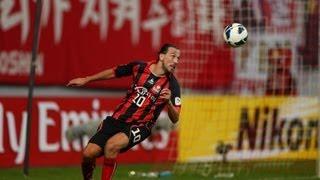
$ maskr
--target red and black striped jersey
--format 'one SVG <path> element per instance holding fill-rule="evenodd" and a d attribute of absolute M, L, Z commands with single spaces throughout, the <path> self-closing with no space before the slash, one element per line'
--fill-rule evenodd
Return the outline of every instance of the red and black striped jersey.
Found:
<path fill-rule="evenodd" d="M 180 87 L 176 79 L 173 74 L 168 74 L 164 76 L 157 76 L 153 74 L 150 70 L 150 66 L 156 62 L 150 62 L 148 63 L 144 62 L 137 61 L 124 65 L 120 65 L 114 68 L 115 76 L 118 77 L 128 76 L 132 75 L 132 82 L 131 86 L 128 90 L 126 95 L 116 109 L 112 116 L 115 119 L 126 122 L 131 123 L 146 123 L 148 122 L 153 124 L 157 119 L 161 112 L 164 108 L 166 104 L 165 99 L 159 99 L 160 93 L 163 89 L 168 88 L 171 90 L 171 101 L 174 106 L 178 108 L 182 107 L 181 106 L 180 95 Z"/>

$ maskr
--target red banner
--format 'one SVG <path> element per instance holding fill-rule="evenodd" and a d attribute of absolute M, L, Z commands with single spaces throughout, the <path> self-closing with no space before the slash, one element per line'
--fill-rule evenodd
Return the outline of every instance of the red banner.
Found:
<path fill-rule="evenodd" d="M 48 98 L 36 98 L 33 103 L 32 122 L 30 149 L 30 162 L 31 166 L 73 165 L 79 164 L 81 160 L 81 151 L 88 141 L 88 137 L 84 137 L 81 142 L 79 139 L 72 142 L 68 142 L 66 137 L 65 132 L 70 126 L 85 123 L 94 120 L 104 119 L 106 115 L 112 113 L 112 109 L 120 102 L 120 98 L 65 98 L 52 97 Z M 0 167 L 11 167 L 21 165 L 24 159 L 26 136 L 26 120 L 27 118 L 25 109 L 26 105 L 26 98 L 0 97 Z M 152 140 L 148 139 L 133 148 L 127 152 L 120 155 L 118 159 L 120 163 L 134 163 L 153 162 L 174 161 L 176 157 L 176 136 L 175 132 L 161 131 L 158 133 L 154 134 Z"/>
<path fill-rule="evenodd" d="M 79 76 L 87 75 L 121 63 L 126 63 L 131 60 L 138 59 L 149 60 L 155 60 L 158 49 L 162 42 L 173 41 L 182 35 L 176 35 L 174 27 L 170 19 L 175 14 L 167 0 L 160 3 L 160 1 L 144 1 L 143 4 L 140 0 L 122 1 L 70 1 L 60 0 L 58 1 L 44 1 L 42 14 L 40 43 L 37 63 L 36 82 L 39 84 L 64 84 L 70 79 Z M 1 13 L 0 36 L 0 62 L 1 66 L 0 75 L 0 82 L 7 83 L 22 84 L 26 84 L 29 70 L 29 64 L 31 56 L 33 25 L 35 6 L 35 2 L 31 1 L 4 0 L 1 4 L 0 9 Z M 109 87 L 126 87 L 123 82 L 115 81 L 116 82 L 103 85 Z"/>
<path fill-rule="evenodd" d="M 213 18 L 207 6 L 215 6 L 212 8 L 221 10 L 222 2 L 205 4 L 178 0 L 152 0 L 148 1 L 136 0 L 121 1 L 97 0 L 77 1 L 57 0 L 53 1 L 43 1 L 43 5 L 41 21 L 41 31 L 38 56 L 36 62 L 36 85 L 65 85 L 71 78 L 90 75 L 119 64 L 123 64 L 133 60 L 143 60 L 148 61 L 156 59 L 159 47 L 166 42 L 171 42 L 182 46 L 182 60 L 184 56 L 186 65 L 181 68 L 195 69 L 189 66 L 189 61 L 195 61 L 187 57 L 194 57 L 190 52 L 195 50 L 193 44 L 191 50 L 182 40 L 190 40 L 190 34 L 195 31 L 188 32 L 191 20 L 197 21 L 198 25 L 194 27 L 196 32 L 196 37 L 205 34 L 214 35 L 209 42 L 218 45 L 217 49 L 208 49 L 209 54 L 218 54 L 224 45 L 222 39 L 223 22 L 226 17 Z M 2 0 L 0 8 L 1 15 L 0 28 L 0 83 L 5 84 L 24 85 L 28 83 L 29 67 L 31 57 L 32 37 L 34 21 L 35 1 Z M 217 61 L 228 62 L 223 67 L 227 71 L 221 71 L 221 66 L 214 66 L 212 56 L 206 58 L 200 64 L 207 65 L 209 72 L 203 67 L 197 70 L 202 71 L 211 79 L 212 75 L 220 78 L 219 82 L 207 81 L 205 87 L 230 84 L 230 78 L 224 78 L 225 76 L 232 77 L 232 68 L 230 52 L 226 51 Z M 128 80 L 112 82 L 90 84 L 95 87 L 118 88 L 127 88 Z M 191 78 L 185 73 L 179 73 L 180 77 L 187 80 Z M 201 16 L 192 16 L 193 11 L 202 12 Z M 200 72 L 197 74 L 191 73 L 193 77 L 200 77 L 204 74 Z M 196 82 L 190 85 L 186 85 L 191 87 L 198 86 L 201 82 Z M 202 52 L 203 47 L 199 47 L 196 51 Z M 219 27 L 213 29 L 213 24 Z M 191 81 L 200 81 L 196 78 Z"/>

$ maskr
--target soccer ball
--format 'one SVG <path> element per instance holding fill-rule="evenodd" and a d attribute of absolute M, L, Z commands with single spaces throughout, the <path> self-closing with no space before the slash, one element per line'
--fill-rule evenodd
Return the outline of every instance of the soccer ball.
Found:
<path fill-rule="evenodd" d="M 233 23 L 229 25 L 224 29 L 224 31 L 223 36 L 226 43 L 233 47 L 237 47 L 241 46 L 246 43 L 248 37 L 248 33 L 246 29 L 242 24 L 237 23 Z"/>

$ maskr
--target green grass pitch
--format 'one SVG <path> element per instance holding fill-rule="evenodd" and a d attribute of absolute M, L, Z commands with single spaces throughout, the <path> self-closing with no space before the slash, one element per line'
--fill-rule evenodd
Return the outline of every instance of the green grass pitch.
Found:
<path fill-rule="evenodd" d="M 129 179 L 154 179 L 156 178 L 144 177 L 129 177 L 129 171 L 144 172 L 150 172 L 154 170 L 164 170 L 170 168 L 174 173 L 170 176 L 160 177 L 160 179 L 194 180 L 203 179 L 232 179 L 236 180 L 241 179 L 285 179 L 300 179 L 302 180 L 317 179 L 315 169 L 316 165 L 316 161 L 294 161 L 290 162 L 273 162 L 227 163 L 222 164 L 220 163 L 204 163 L 182 164 L 174 167 L 166 164 L 134 164 L 126 165 L 122 164 L 118 166 L 116 173 L 113 179 L 116 180 Z M 82 179 L 81 174 L 80 167 L 40 167 L 36 168 L 31 168 L 28 177 L 23 177 L 22 168 L 4 168 L 0 169 L 0 180 L 22 180 L 26 179 L 33 180 L 78 180 Z M 94 175 L 94 180 L 100 180 L 101 166 L 97 166 Z"/>

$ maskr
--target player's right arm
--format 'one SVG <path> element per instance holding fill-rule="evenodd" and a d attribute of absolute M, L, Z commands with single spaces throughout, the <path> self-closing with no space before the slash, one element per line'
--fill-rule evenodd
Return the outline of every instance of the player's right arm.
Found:
<path fill-rule="evenodd" d="M 89 76 L 77 78 L 70 80 L 67 86 L 82 86 L 90 82 L 95 81 L 102 80 L 106 80 L 114 78 L 119 77 L 129 76 L 133 74 L 133 68 L 138 65 L 143 63 L 137 61 L 135 61 L 124 65 L 120 65 L 113 68 L 107 69 L 96 74 Z"/>
<path fill-rule="evenodd" d="M 67 86 L 82 86 L 88 83 L 89 82 L 100 80 L 104 80 L 111 79 L 115 77 L 115 73 L 113 68 L 111 68 L 90 76 L 83 77 L 77 78 L 70 80 Z"/>

